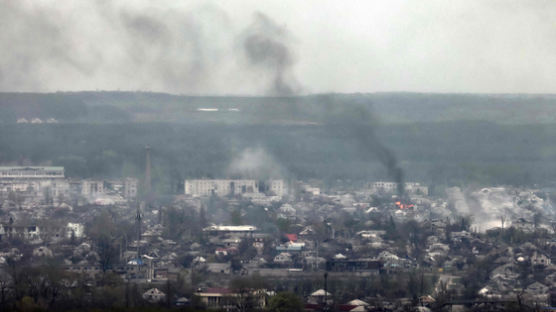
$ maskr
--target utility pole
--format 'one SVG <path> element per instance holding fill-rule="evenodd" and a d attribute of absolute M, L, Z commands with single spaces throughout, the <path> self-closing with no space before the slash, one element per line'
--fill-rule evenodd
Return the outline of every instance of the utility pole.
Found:
<path fill-rule="evenodd" d="M 327 282 L 328 274 L 326 271 L 324 274 L 324 304 L 323 311 L 327 311 L 329 310 L 327 302 L 327 293 L 328 295 L 327 288 Z"/>

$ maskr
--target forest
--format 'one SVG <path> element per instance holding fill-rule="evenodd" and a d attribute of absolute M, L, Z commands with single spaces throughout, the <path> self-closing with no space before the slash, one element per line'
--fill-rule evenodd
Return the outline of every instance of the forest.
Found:
<path fill-rule="evenodd" d="M 82 92 L 44 94 L 0 93 L 0 165 L 64 165 L 68 177 L 99 177 L 142 176 L 144 165 L 144 146 L 151 145 L 153 158 L 153 184 L 159 192 L 168 194 L 181 193 L 184 178 L 219 177 L 244 174 L 232 167 L 239 161 L 249 161 L 260 166 L 246 174 L 255 175 L 262 171 L 277 178 L 320 179 L 330 184 L 367 181 L 392 178 L 382 159 L 373 150 L 382 149 L 390 151 L 393 159 L 402 170 L 405 179 L 423 182 L 431 186 L 474 184 L 483 185 L 552 185 L 556 171 L 556 148 L 552 145 L 556 132 L 556 123 L 552 122 L 555 98 L 548 96 L 494 96 L 402 94 L 342 95 L 320 95 L 284 98 L 228 97 L 193 97 L 164 94 L 133 92 Z M 362 109 L 369 124 L 354 134 L 352 130 L 353 116 L 360 115 Z M 55 118 L 57 123 L 15 123 L 19 118 Z M 220 109 L 212 112 L 197 111 L 208 107 Z"/>

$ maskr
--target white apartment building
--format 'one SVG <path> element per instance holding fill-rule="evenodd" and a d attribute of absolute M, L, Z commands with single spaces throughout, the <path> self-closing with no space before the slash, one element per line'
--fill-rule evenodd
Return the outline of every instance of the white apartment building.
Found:
<path fill-rule="evenodd" d="M 34 179 L 62 179 L 65 177 L 64 172 L 64 167 L 26 166 L 0 166 L 0 180 L 11 180 Z"/>
<path fill-rule="evenodd" d="M 138 188 L 138 180 L 135 178 L 125 178 L 124 183 L 124 198 L 128 200 L 133 200 L 137 198 Z"/>
<path fill-rule="evenodd" d="M 207 196 L 213 194 L 220 196 L 247 193 L 253 193 L 258 192 L 258 184 L 256 180 L 221 179 L 198 179 L 194 180 L 185 180 L 185 195 L 200 196 Z"/>
<path fill-rule="evenodd" d="M 55 200 L 62 197 L 67 196 L 70 192 L 70 185 L 64 177 L 64 167 L 26 166 L 17 166 L 5 167 L 0 167 L 0 196 L 6 196 L 12 192 L 15 192 L 27 196 L 33 196 L 38 197 L 49 196 Z"/>
<path fill-rule="evenodd" d="M 90 180 L 83 180 L 81 186 L 81 194 L 86 197 L 91 196 L 89 197 L 93 197 L 99 194 L 103 194 L 104 192 L 104 181 Z"/>
<path fill-rule="evenodd" d="M 398 188 L 398 183 L 394 182 L 377 181 L 369 184 L 369 188 L 370 188 L 372 192 L 393 193 L 397 192 Z M 407 193 L 412 194 L 417 194 L 428 195 L 428 187 L 424 186 L 417 182 L 406 182 L 404 186 Z"/>
<path fill-rule="evenodd" d="M 277 196 L 281 196 L 280 197 L 284 196 L 287 192 L 286 193 L 286 188 L 283 180 L 271 180 L 269 181 L 270 187 L 269 185 L 269 190 Z"/>
<path fill-rule="evenodd" d="M 220 196 L 224 196 L 238 194 L 249 194 L 270 192 L 278 196 L 282 196 L 287 192 L 283 180 L 275 180 L 261 181 L 250 179 L 195 179 L 193 180 L 185 180 L 184 187 L 185 194 L 193 196 L 193 197 L 206 196 L 213 194 Z"/>

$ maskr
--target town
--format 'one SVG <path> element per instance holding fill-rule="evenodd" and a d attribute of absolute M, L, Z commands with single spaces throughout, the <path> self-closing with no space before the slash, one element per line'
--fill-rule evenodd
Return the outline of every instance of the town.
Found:
<path fill-rule="evenodd" d="M 552 256 L 556 247 L 556 232 L 550 190 L 500 187 L 465 190 L 453 187 L 432 193 L 426 185 L 405 181 L 402 195 L 396 182 L 371 181 L 352 188 L 325 188 L 319 181 L 235 179 L 186 179 L 182 195 L 160 195 L 153 192 L 150 180 L 150 151 L 147 147 L 144 179 L 128 177 L 103 180 L 65 178 L 63 167 L 24 166 L 0 167 L 0 275 L 1 306 L 13 305 L 57 309 L 68 307 L 127 307 L 154 306 L 241 311 L 269 309 L 281 298 L 305 311 L 390 311 L 459 309 L 463 310 L 532 310 L 552 305 L 556 271 Z"/>
<path fill-rule="evenodd" d="M 68 1 L 2 0 L 0 8 L 0 311 L 33 312 L 447 312 L 556 311 L 556 56 L 556 1 L 412 0 L 298 1 L 258 0 L 111 0 Z"/>

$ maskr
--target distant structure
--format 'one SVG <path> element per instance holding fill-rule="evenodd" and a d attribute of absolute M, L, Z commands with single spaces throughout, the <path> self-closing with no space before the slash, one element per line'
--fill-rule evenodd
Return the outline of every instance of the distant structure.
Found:
<path fill-rule="evenodd" d="M 369 184 L 369 189 L 370 187 L 371 192 L 376 193 L 388 193 L 388 194 L 397 192 L 398 188 L 398 183 L 394 182 L 377 181 Z M 424 186 L 417 182 L 405 182 L 404 187 L 405 191 L 409 194 L 424 195 L 428 195 L 428 187 Z"/>
<path fill-rule="evenodd" d="M 195 179 L 184 181 L 185 194 L 195 197 L 214 195 L 221 196 L 246 194 L 263 193 L 269 193 L 278 196 L 283 196 L 287 192 L 283 180 L 274 180 L 260 181 L 252 179 Z"/>
<path fill-rule="evenodd" d="M 133 178 L 125 178 L 124 183 L 124 197 L 128 200 L 135 200 L 137 197 L 137 186 L 138 182 L 137 179 Z"/>
<path fill-rule="evenodd" d="M 136 236 L 137 242 L 137 259 L 140 259 L 141 254 L 140 251 L 140 244 L 142 233 L 142 220 L 141 209 L 140 204 L 137 208 L 135 220 L 136 222 L 135 227 L 137 238 Z"/>
<path fill-rule="evenodd" d="M 56 167 L 34 166 L 12 166 L 10 167 L 0 167 L 0 180 L 20 180 L 31 179 L 35 180 L 42 179 L 63 179 L 65 176 L 64 171 L 64 167 Z"/>
<path fill-rule="evenodd" d="M 9 205 L 16 205 L 21 208 L 35 206 L 37 201 L 45 205 L 84 201 L 98 205 L 111 205 L 119 202 L 136 201 L 139 180 L 129 177 L 111 180 L 95 179 L 74 179 L 66 178 L 64 167 L 46 166 L 0 166 L 0 201 L 9 200 Z"/>
<path fill-rule="evenodd" d="M 64 167 L 32 166 L 8 166 L 0 168 L 0 199 L 6 199 L 10 193 L 17 192 L 21 203 L 28 197 L 40 194 L 41 197 L 46 197 L 50 199 L 58 199 L 61 195 L 65 196 L 69 194 L 70 187 L 68 182 L 65 178 L 64 171 Z"/>
<path fill-rule="evenodd" d="M 146 157 L 145 170 L 145 182 L 144 180 L 145 193 L 147 196 L 151 194 L 151 149 L 149 145 L 148 144 L 145 148 Z"/>
<path fill-rule="evenodd" d="M 215 235 L 220 235 L 225 234 L 239 236 L 243 236 L 252 235 L 258 230 L 257 227 L 249 225 L 234 226 L 228 225 L 212 225 L 203 229 L 203 232 Z"/>
<path fill-rule="evenodd" d="M 93 198 L 101 194 L 104 194 L 104 181 L 100 180 L 83 180 L 81 183 L 81 194 L 86 197 L 90 197 Z"/>

